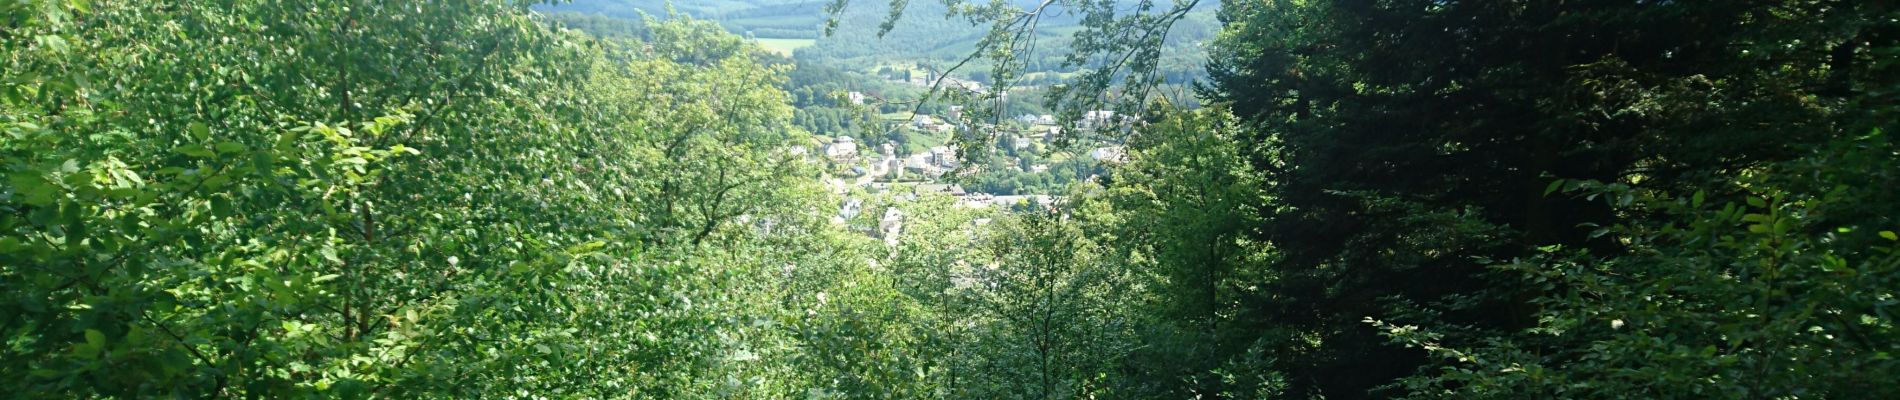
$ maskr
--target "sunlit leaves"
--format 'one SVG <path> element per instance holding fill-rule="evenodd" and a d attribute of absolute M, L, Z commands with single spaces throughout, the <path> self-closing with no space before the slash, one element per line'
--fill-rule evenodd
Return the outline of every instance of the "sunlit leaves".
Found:
<path fill-rule="evenodd" d="M 483 393 L 584 393 L 595 387 L 678 384 L 637 376 L 599 381 L 573 360 L 589 353 L 594 368 L 673 364 L 634 358 L 610 343 L 581 338 L 578 321 L 611 322 L 590 332 L 684 329 L 668 337 L 690 338 L 683 326 L 648 326 L 634 309 L 666 308 L 641 295 L 701 278 L 690 268 L 599 282 L 571 280 L 568 274 L 656 270 L 636 265 L 644 219 L 630 197 L 605 198 L 596 192 L 641 187 L 676 171 L 632 168 L 666 133 L 724 134 L 679 161 L 702 162 L 705 155 L 760 160 L 777 141 L 777 130 L 787 113 L 772 70 L 745 61 L 742 50 L 707 54 L 688 66 L 657 58 L 649 66 L 677 72 L 613 91 L 594 91 L 591 78 L 629 79 L 633 71 L 608 67 L 602 48 L 576 45 L 585 38 L 554 32 L 519 5 L 486 1 L 418 4 L 359 1 L 204 3 L 73 0 L 28 4 L 25 25 L 1 35 L 0 154 L 7 177 L 0 193 L 0 283 L 11 348 L 0 354 L 0 376 L 40 392 L 71 396 L 475 397 Z M 714 165 L 747 169 L 743 187 L 710 196 L 723 183 L 697 180 L 668 194 L 683 204 L 702 205 L 715 198 L 731 203 L 691 220 L 717 232 L 738 215 L 758 211 L 772 164 Z M 612 104 L 657 110 L 690 109 L 704 122 L 745 115 L 727 126 L 675 125 L 664 131 L 620 128 L 660 123 L 676 114 L 585 114 L 574 104 Z M 701 77 L 731 77 L 742 86 L 712 82 L 658 104 L 644 97 Z M 738 39 L 701 29 L 670 44 L 686 51 Z M 680 294 L 700 298 L 719 291 L 703 285 Z M 567 351 L 583 344 L 614 355 Z M 609 300 L 586 297 L 609 289 L 619 294 Z M 88 360 L 109 355 L 116 369 Z"/>

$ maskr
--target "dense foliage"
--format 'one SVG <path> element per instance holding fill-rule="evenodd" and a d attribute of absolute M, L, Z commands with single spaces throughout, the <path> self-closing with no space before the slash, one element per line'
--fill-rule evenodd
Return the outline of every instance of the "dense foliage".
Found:
<path fill-rule="evenodd" d="M 1112 162 L 1003 136 L 894 134 L 875 115 L 951 104 L 851 104 L 841 93 L 924 95 L 889 81 L 903 72 L 849 67 L 823 45 L 788 59 L 729 31 L 739 22 L 763 29 L 813 29 L 754 20 L 799 10 L 791 2 L 736 0 L 691 5 L 721 21 L 546 12 L 514 1 L 0 0 L 0 379 L 10 396 L 34 398 L 999 398 L 1898 398 L 1900 252 L 1900 9 L 1879 1 L 1227 1 L 1217 7 L 1223 29 L 1209 47 L 1201 109 L 1179 109 L 1148 95 L 1168 39 L 1109 35 L 1073 47 L 1084 82 L 1047 92 L 1064 112 L 1107 102 L 1143 109 L 1123 133 L 1092 133 L 1126 151 Z M 966 183 L 992 193 L 1064 193 L 1053 203 L 986 208 L 915 185 L 828 187 L 830 166 L 809 154 L 815 132 L 916 151 L 922 140 L 958 140 L 1004 153 L 969 155 Z M 1067 7 L 1079 33 L 1160 31 L 1209 4 L 1062 1 L 943 3 L 920 9 L 997 25 L 968 37 L 1000 80 L 1039 68 L 1019 57 L 1010 32 L 1037 34 L 1027 7 Z M 889 30 L 922 29 L 897 1 Z"/>
<path fill-rule="evenodd" d="M 733 357 L 765 339 L 752 324 L 770 316 L 751 314 L 755 270 L 793 256 L 760 243 L 825 227 L 803 203 L 817 197 L 796 183 L 801 165 L 775 150 L 795 137 L 779 69 L 758 64 L 742 41 L 700 21 L 651 25 L 652 43 L 605 42 L 554 28 L 521 6 L 502 2 L 419 3 L 341 0 L 313 2 L 8 2 L 0 49 L 6 186 L 0 193 L 0 274 L 5 340 L 0 372 L 10 389 L 47 397 L 239 396 L 296 397 L 684 396 L 760 389 L 737 378 L 765 375 Z"/>
<path fill-rule="evenodd" d="M 1224 30 L 1209 57 L 1211 79 L 1201 87 L 1210 110 L 1155 113 L 1127 139 L 1132 161 L 1070 199 L 1064 213 L 1119 262 L 1083 264 L 1106 273 L 1140 271 L 1143 285 L 1112 293 L 1154 332 L 1123 337 L 1141 345 L 1105 349 L 1126 362 L 1074 373 L 1098 378 L 1092 397 L 1506 397 L 1883 398 L 1897 395 L 1877 382 L 1894 375 L 1900 337 L 1894 328 L 1896 169 L 1900 143 L 1893 138 L 1899 25 L 1891 5 L 1855 2 L 1467 2 L 1235 2 L 1221 4 Z M 993 5 L 952 11 L 952 15 L 984 14 L 1006 37 L 1043 9 Z M 1077 57 L 1153 58 L 1157 44 L 1135 40 L 1078 49 Z M 1090 29 L 1146 29 L 1193 2 L 1178 2 L 1152 16 L 1107 14 Z M 1151 82 L 1134 70 L 1095 78 L 1121 79 L 1130 94 Z M 1074 253 L 1067 245 L 1021 251 Z"/>
<path fill-rule="evenodd" d="M 1848 2 L 1674 3 L 1455 3 L 1420 1 L 1370 5 L 1345 2 L 1230 4 L 1222 11 L 1229 27 L 1214 58 L 1212 94 L 1256 126 L 1249 154 L 1264 173 L 1273 206 L 1258 236 L 1274 246 L 1272 298 L 1247 302 L 1286 341 L 1316 335 L 1325 346 L 1277 356 L 1299 392 L 1353 397 L 1404 375 L 1406 384 L 1381 393 L 1429 396 L 1666 396 L 1764 397 L 1869 394 L 1830 373 L 1880 377 L 1875 356 L 1897 344 L 1876 293 L 1893 288 L 1889 242 L 1875 234 L 1896 228 L 1891 197 L 1892 175 L 1844 175 L 1830 168 L 1875 169 L 1892 163 L 1894 141 L 1876 132 L 1893 121 L 1872 116 L 1891 89 L 1892 11 Z M 1669 365 L 1670 357 L 1736 364 L 1716 366 Z M 1825 288 L 1869 297 L 1857 302 L 1828 295 Z M 1821 261 L 1864 272 L 1850 280 Z M 1412 352 L 1384 343 L 1379 334 L 1395 337 Z"/>

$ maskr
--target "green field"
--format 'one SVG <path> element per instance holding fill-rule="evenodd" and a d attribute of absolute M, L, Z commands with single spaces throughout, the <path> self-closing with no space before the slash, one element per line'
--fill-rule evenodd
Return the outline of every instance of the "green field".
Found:
<path fill-rule="evenodd" d="M 816 43 L 816 39 L 792 39 L 770 38 L 756 38 L 755 41 L 766 49 L 790 57 L 796 49 L 812 46 Z"/>

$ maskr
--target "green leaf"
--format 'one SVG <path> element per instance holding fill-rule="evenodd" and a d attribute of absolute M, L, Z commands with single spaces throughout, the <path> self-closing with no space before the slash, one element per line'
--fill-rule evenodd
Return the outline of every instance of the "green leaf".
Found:
<path fill-rule="evenodd" d="M 177 348 L 172 348 L 164 352 L 159 359 L 162 367 L 166 371 L 172 373 L 182 373 L 191 367 L 193 363 L 186 352 Z"/>
<path fill-rule="evenodd" d="M 32 171 L 15 172 L 9 179 L 15 191 L 23 195 L 25 203 L 35 206 L 47 206 L 52 204 L 59 188 L 48 181 L 42 176 Z"/>
<path fill-rule="evenodd" d="M 82 13 L 89 13 L 92 11 L 89 0 L 68 0 L 68 5 L 75 10 Z"/>
<path fill-rule="evenodd" d="M 1704 203 L 1705 199 L 1705 192 L 1700 190 L 1699 190 L 1692 195 L 1691 203 L 1692 207 L 1699 208 Z"/>
<path fill-rule="evenodd" d="M 1759 208 L 1765 208 L 1768 206 L 1766 200 L 1758 197 L 1751 196 L 1746 198 L 1745 200 L 1748 205 Z"/>
<path fill-rule="evenodd" d="M 210 201 L 211 208 L 213 215 L 221 217 L 228 217 L 236 214 L 234 207 L 229 199 L 223 196 L 213 196 Z"/>
<path fill-rule="evenodd" d="M 1898 235 L 1893 231 L 1882 231 L 1878 233 L 1880 237 L 1887 239 L 1891 241 L 1900 241 L 1900 235 Z"/>
<path fill-rule="evenodd" d="M 202 122 L 192 121 L 190 125 L 185 125 L 185 131 L 191 134 L 191 139 L 204 140 L 211 139 L 211 127 Z"/>
<path fill-rule="evenodd" d="M 226 141 L 217 144 L 215 147 L 217 152 L 229 154 L 232 153 L 238 153 L 243 151 L 247 148 L 242 144 L 230 141 Z"/>
<path fill-rule="evenodd" d="M 86 343 L 78 347 L 79 352 L 86 357 L 95 357 L 106 347 L 106 338 L 102 331 L 94 329 L 86 329 L 84 332 Z"/>
<path fill-rule="evenodd" d="M 1561 188 L 1566 181 L 1562 179 L 1558 179 L 1550 183 L 1545 190 L 1543 194 L 1544 196 L 1548 196 Z"/>
<path fill-rule="evenodd" d="M 204 189 L 215 191 L 223 188 L 226 184 L 230 182 L 231 178 L 225 175 L 215 175 L 217 176 L 212 176 L 204 180 L 201 184 Z"/>
<path fill-rule="evenodd" d="M 217 154 L 201 145 L 186 145 L 174 149 L 174 151 L 187 156 L 197 158 L 214 158 Z"/>
<path fill-rule="evenodd" d="M 37 37 L 37 41 L 42 46 L 52 50 L 57 53 L 67 53 L 70 49 L 69 43 L 62 37 L 55 35 L 42 35 Z"/>
<path fill-rule="evenodd" d="M 604 247 L 606 243 L 602 241 L 592 241 L 571 246 L 566 251 L 571 254 L 581 254 L 593 252 Z"/>
<path fill-rule="evenodd" d="M 84 238 L 86 234 L 86 228 L 84 216 L 85 208 L 78 203 L 80 202 L 67 201 L 62 207 L 61 219 L 65 226 L 66 239 L 70 241 L 77 242 Z"/>

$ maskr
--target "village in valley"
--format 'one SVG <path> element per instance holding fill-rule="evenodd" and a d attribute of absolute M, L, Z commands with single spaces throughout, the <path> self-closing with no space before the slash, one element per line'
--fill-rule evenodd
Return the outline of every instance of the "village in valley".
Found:
<path fill-rule="evenodd" d="M 1127 132 L 1135 125 L 1136 119 L 1109 111 L 1090 111 L 1072 123 L 1063 125 L 1055 115 L 1026 113 L 978 122 L 961 105 L 944 107 L 935 115 L 917 110 L 885 114 L 886 137 L 948 137 L 959 134 L 990 138 L 979 157 L 968 157 L 964 150 L 947 142 L 929 146 L 903 146 L 893 140 L 871 145 L 849 135 L 813 135 L 809 145 L 792 147 L 791 152 L 826 166 L 823 180 L 828 190 L 842 198 L 832 222 L 853 225 L 856 229 L 894 244 L 902 233 L 905 219 L 913 213 L 930 211 L 920 202 L 933 198 L 949 198 L 950 207 L 982 213 L 1048 209 L 1063 199 L 1055 184 L 1040 190 L 991 190 L 984 182 L 985 177 L 1051 176 L 1052 168 L 1070 168 L 1060 174 L 1071 183 L 1097 179 L 1104 166 L 1126 161 L 1123 147 L 1113 141 L 1096 139 L 1087 143 L 1057 144 L 1062 134 L 1085 134 L 1092 139 L 1114 131 Z M 940 80 L 934 74 L 900 78 L 899 82 L 917 86 L 946 88 L 978 96 L 988 94 L 981 82 L 945 77 Z M 879 99 L 875 93 L 851 91 L 839 97 L 852 106 L 867 106 Z M 985 225 L 991 218 L 976 218 L 972 223 Z"/>

